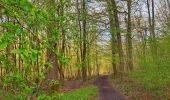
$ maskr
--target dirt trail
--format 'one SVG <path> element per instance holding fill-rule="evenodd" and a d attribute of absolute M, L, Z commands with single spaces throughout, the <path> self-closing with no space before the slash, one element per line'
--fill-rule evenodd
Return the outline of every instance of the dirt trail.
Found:
<path fill-rule="evenodd" d="M 114 89 L 112 86 L 108 81 L 108 76 L 101 76 L 97 78 L 96 78 L 94 82 L 95 85 L 98 86 L 99 90 L 99 100 L 128 100 L 127 97 L 126 97 Z"/>

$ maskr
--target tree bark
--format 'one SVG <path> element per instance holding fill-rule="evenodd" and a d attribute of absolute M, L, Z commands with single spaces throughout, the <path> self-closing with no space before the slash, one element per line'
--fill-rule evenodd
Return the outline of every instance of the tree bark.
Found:
<path fill-rule="evenodd" d="M 117 44 L 119 59 L 119 68 L 121 73 L 124 72 L 124 61 L 123 57 L 124 55 L 123 51 L 122 46 L 121 34 L 119 30 L 120 30 L 119 20 L 118 17 L 118 13 L 117 6 L 115 0 L 112 0 L 112 6 L 114 7 L 113 11 L 114 17 L 115 26 L 117 31 L 116 33 L 117 37 Z"/>
<path fill-rule="evenodd" d="M 131 23 L 131 5 L 132 1 L 131 0 L 127 0 L 128 15 L 127 24 L 127 61 L 129 70 L 133 70 L 133 61 L 132 48 L 133 50 L 132 43 L 132 36 L 131 32 L 132 34 Z"/>
<path fill-rule="evenodd" d="M 111 1 L 109 0 L 107 1 L 108 5 L 109 19 L 110 26 L 111 36 L 111 41 L 112 55 L 112 62 L 113 74 L 116 75 L 117 74 L 116 61 L 115 63 L 116 51 L 116 39 L 115 28 L 116 30 L 114 23 L 114 15 L 113 11 L 115 10 L 113 10 L 115 6 L 113 6 Z"/>
<path fill-rule="evenodd" d="M 87 67 L 86 69 L 87 65 L 86 67 L 87 63 L 86 65 L 87 61 L 86 63 L 87 59 L 87 42 L 86 44 L 87 38 L 86 25 L 86 2 L 87 1 L 83 0 L 82 11 L 83 9 L 82 13 L 83 12 L 82 16 L 83 14 L 83 26 L 82 24 L 83 28 L 82 26 L 83 30 L 83 47 L 82 51 L 83 49 L 82 56 L 82 75 L 83 81 L 86 81 L 87 73 Z"/>

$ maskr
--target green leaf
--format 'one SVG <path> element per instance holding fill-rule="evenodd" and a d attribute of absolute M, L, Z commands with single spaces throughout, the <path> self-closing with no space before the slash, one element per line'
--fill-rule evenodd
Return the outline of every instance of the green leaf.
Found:
<path fill-rule="evenodd" d="M 18 28 L 19 29 L 15 29 L 17 30 L 15 31 L 17 35 L 20 35 L 22 31 L 22 29 Z"/>
<path fill-rule="evenodd" d="M 33 22 L 32 19 L 28 19 L 30 20 L 27 20 L 27 24 L 29 27 L 33 26 Z"/>
<path fill-rule="evenodd" d="M 15 49 L 10 52 L 16 54 L 21 54 L 23 51 L 23 49 Z"/>
<path fill-rule="evenodd" d="M 31 11 L 33 7 L 33 5 L 29 2 L 25 0 L 21 0 L 20 2 L 20 6 L 25 10 L 27 11 Z"/>
<path fill-rule="evenodd" d="M 36 50 L 31 50 L 31 58 L 33 61 L 37 61 L 38 51 Z"/>
<path fill-rule="evenodd" d="M 39 72 L 38 74 L 39 78 L 40 78 L 44 79 L 45 77 L 44 73 L 43 72 Z"/>
<path fill-rule="evenodd" d="M 6 42 L 2 43 L 4 42 L 0 42 L 0 49 L 2 49 L 6 48 L 8 44 Z"/>
<path fill-rule="evenodd" d="M 29 52 L 28 51 L 24 51 L 23 54 L 27 59 L 29 56 Z"/>

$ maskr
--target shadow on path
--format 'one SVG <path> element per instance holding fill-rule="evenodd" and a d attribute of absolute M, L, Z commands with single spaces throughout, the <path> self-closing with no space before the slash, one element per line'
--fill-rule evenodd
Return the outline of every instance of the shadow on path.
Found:
<path fill-rule="evenodd" d="M 94 81 L 94 83 L 99 89 L 99 100 L 128 100 L 127 97 L 126 97 L 114 89 L 112 86 L 108 81 L 108 76 L 101 76 L 97 77 Z"/>

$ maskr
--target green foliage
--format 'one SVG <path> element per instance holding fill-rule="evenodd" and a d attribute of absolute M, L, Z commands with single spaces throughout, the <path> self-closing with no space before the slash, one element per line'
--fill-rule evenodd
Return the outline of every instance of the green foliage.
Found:
<path fill-rule="evenodd" d="M 67 93 L 61 94 L 60 97 L 61 100 L 78 100 L 76 99 L 83 100 L 88 100 L 89 98 L 89 97 L 98 95 L 97 94 L 97 88 L 95 87 L 86 87 L 88 88 L 84 88 L 78 89 L 74 91 Z"/>
<path fill-rule="evenodd" d="M 21 58 L 25 61 L 31 60 L 35 62 L 36 62 L 37 59 L 38 51 L 33 49 L 27 49 L 22 48 L 18 49 L 15 49 L 10 52 L 12 53 L 21 55 Z"/>
<path fill-rule="evenodd" d="M 0 84 L 2 87 L 0 88 L 4 90 L 4 98 L 2 99 L 8 100 L 15 99 L 19 100 L 23 100 L 27 97 L 32 96 L 37 87 L 37 83 L 35 81 L 35 77 L 37 77 L 41 80 L 45 78 L 44 71 L 38 72 L 40 73 L 34 73 L 37 71 L 36 62 L 41 63 L 43 62 L 42 59 L 38 59 L 38 56 L 41 56 L 45 48 L 46 48 L 44 44 L 48 44 L 46 40 L 45 43 L 41 42 L 36 42 L 41 39 L 47 40 L 46 39 L 41 32 L 46 30 L 46 25 L 48 21 L 48 17 L 46 12 L 45 9 L 42 9 L 37 7 L 33 4 L 27 0 L 2 0 L 1 2 L 2 8 L 0 12 L 4 17 L 3 21 L 0 24 L 2 34 L 0 34 L 0 67 L 2 68 L 3 72 L 3 77 L 1 78 L 2 82 Z M 41 64 L 41 68 L 45 67 L 43 66 L 45 65 Z M 40 39 L 41 34 L 42 36 Z"/>
<path fill-rule="evenodd" d="M 167 90 L 168 88 L 169 90 L 170 78 L 170 46 L 169 48 L 170 40 L 169 42 L 170 36 L 168 35 L 162 35 L 159 40 L 159 41 L 156 42 L 158 51 L 156 55 L 152 50 L 152 48 L 147 50 L 146 53 L 145 58 L 141 55 L 143 54 L 138 53 L 139 64 L 141 64 L 138 66 L 142 66 L 139 69 L 128 73 L 128 77 L 129 76 L 133 78 L 138 81 L 139 84 L 146 90 L 155 95 L 157 94 L 157 98 L 159 96 L 165 95 Z M 154 45 L 151 40 L 150 42 L 149 40 L 149 44 L 153 46 Z"/>
<path fill-rule="evenodd" d="M 58 59 L 62 64 L 67 65 L 69 63 L 70 59 L 67 57 L 61 52 L 57 52 L 56 54 L 58 58 Z"/>

